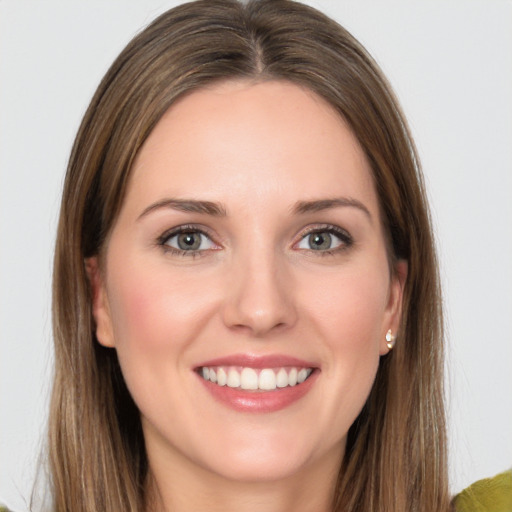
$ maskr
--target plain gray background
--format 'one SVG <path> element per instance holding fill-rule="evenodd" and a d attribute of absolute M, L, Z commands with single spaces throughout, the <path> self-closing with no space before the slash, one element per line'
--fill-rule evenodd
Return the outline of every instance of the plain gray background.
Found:
<path fill-rule="evenodd" d="M 512 466 L 512 204 L 512 1 L 417 1 L 383 2 L 319 0 L 308 2 L 337 19 L 370 50 L 392 82 L 407 115 L 422 158 L 439 244 L 447 314 L 448 350 L 447 392 L 449 399 L 450 471 L 453 491 Z M 52 369 L 50 301 L 51 263 L 60 190 L 71 144 L 87 103 L 104 72 L 130 38 L 157 15 L 178 2 L 149 0 L 98 1 L 54 0 L 2 0 L 0 8 L 0 499 L 19 512 L 25 510 L 45 429 L 48 390 Z"/>

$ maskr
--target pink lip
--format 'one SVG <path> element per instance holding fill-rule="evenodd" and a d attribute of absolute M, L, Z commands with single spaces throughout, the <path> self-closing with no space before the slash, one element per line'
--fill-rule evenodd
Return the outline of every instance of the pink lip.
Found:
<path fill-rule="evenodd" d="M 255 369 L 272 368 L 285 367 L 289 366 L 309 368 L 314 368 L 318 366 L 316 363 L 281 354 L 267 355 L 239 354 L 234 354 L 232 355 L 218 358 L 204 362 L 195 368 L 219 366 L 231 366 L 250 367 Z"/>
<path fill-rule="evenodd" d="M 238 388 L 231 388 L 227 386 L 220 386 L 202 378 L 196 370 L 197 377 L 206 389 L 216 400 L 232 409 L 241 412 L 266 413 L 279 411 L 293 404 L 306 395 L 314 385 L 320 373 L 316 364 L 285 355 L 272 355 L 260 356 L 241 354 L 237 354 L 206 361 L 194 369 L 197 370 L 203 367 L 228 366 L 249 367 L 257 369 L 285 367 L 314 368 L 313 373 L 302 383 L 295 386 L 291 386 L 270 391 L 249 391 Z"/>

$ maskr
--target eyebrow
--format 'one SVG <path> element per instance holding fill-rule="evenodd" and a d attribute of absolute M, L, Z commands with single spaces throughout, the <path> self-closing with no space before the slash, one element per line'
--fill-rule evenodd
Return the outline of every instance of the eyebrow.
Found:
<path fill-rule="evenodd" d="M 334 198 L 306 201 L 300 201 L 295 204 L 292 211 L 297 214 L 301 214 L 312 213 L 326 210 L 341 207 L 351 207 L 359 209 L 366 214 L 371 222 L 372 217 L 368 208 L 363 203 L 356 199 L 341 197 L 339 198 Z"/>
<path fill-rule="evenodd" d="M 166 198 L 149 205 L 139 216 L 137 220 L 156 210 L 164 208 L 169 209 L 173 209 L 178 211 L 205 214 L 217 217 L 224 217 L 227 215 L 225 207 L 222 204 L 208 201 L 185 199 L 180 199 Z"/>
<path fill-rule="evenodd" d="M 208 201 L 188 199 L 180 199 L 166 198 L 149 205 L 139 216 L 137 220 L 158 209 L 167 208 L 173 209 L 178 211 L 204 214 L 219 217 L 223 217 L 227 216 L 226 208 L 220 203 Z M 351 207 L 359 209 L 363 212 L 372 220 L 371 214 L 366 206 L 356 199 L 344 197 L 306 201 L 300 201 L 295 204 L 292 209 L 292 213 L 297 214 L 303 214 L 312 213 L 340 207 Z"/>

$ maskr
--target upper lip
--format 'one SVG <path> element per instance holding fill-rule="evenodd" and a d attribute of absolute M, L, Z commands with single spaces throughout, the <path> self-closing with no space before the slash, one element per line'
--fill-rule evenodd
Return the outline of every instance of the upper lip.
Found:
<path fill-rule="evenodd" d="M 281 354 L 262 355 L 248 354 L 234 354 L 206 361 L 198 365 L 196 368 L 222 366 L 231 366 L 248 367 L 256 369 L 272 368 L 285 367 L 314 368 L 319 365 L 309 361 L 287 355 Z"/>

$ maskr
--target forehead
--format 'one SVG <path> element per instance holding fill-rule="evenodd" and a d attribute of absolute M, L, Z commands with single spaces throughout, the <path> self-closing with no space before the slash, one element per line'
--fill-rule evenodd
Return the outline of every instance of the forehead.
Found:
<path fill-rule="evenodd" d="M 250 82 L 223 82 L 189 94 L 173 105 L 160 120 L 139 152 L 133 168 L 129 193 L 136 188 L 139 199 L 154 200 L 154 195 L 187 196 L 198 193 L 205 199 L 219 200 L 219 195 L 228 195 L 232 199 L 238 197 L 244 202 L 250 194 L 254 199 L 272 193 L 283 200 L 298 194 L 303 200 L 340 194 L 376 203 L 372 174 L 366 158 L 357 140 L 342 117 L 324 100 L 309 90 L 284 81 Z"/>

